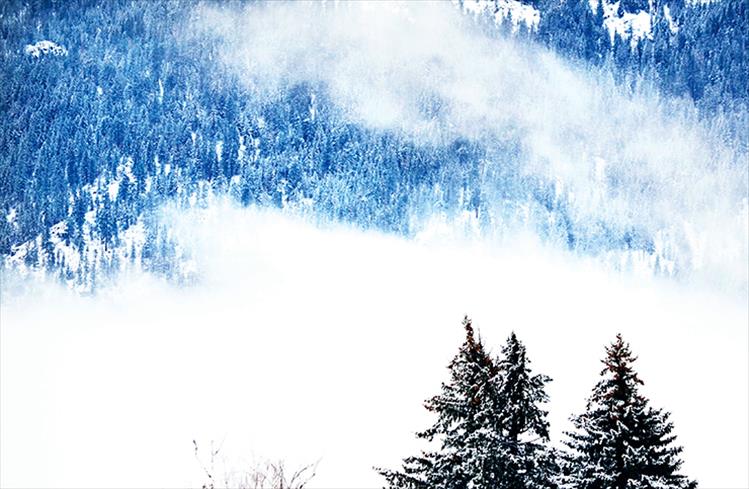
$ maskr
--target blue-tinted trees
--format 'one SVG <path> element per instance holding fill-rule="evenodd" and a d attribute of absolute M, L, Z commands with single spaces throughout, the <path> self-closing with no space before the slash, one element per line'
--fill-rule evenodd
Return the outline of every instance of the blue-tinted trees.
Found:
<path fill-rule="evenodd" d="M 405 235 L 415 231 L 413 216 L 438 212 L 454 218 L 466 212 L 488 229 L 512 219 L 520 204 L 533 207 L 534 225 L 542 236 L 565 243 L 570 248 L 592 250 L 602 241 L 625 248 L 630 245 L 622 231 L 599 222 L 589 229 L 574 223 L 568 205 L 551 191 L 552 182 L 517 172 L 526 157 L 520 143 L 455 137 L 434 145 L 416 141 L 396 131 L 376 130 L 349 122 L 329 98 L 325 85 L 308 82 L 291 86 L 272 101 L 254 99 L 240 82 L 215 62 L 221 47 L 217 39 L 184 33 L 194 2 L 30 2 L 16 0 L 0 4 L 0 61 L 4 78 L 0 91 L 0 213 L 0 254 L 7 257 L 18 245 L 33 243 L 61 220 L 69 223 L 63 240 L 83 255 L 87 240 L 109 240 L 137 221 L 152 222 L 147 216 L 169 199 L 188 204 L 202 181 L 217 192 L 228 192 L 245 205 L 304 205 L 317 214 Z M 631 49 L 629 40 L 615 36 L 612 45 L 602 22 L 602 3 L 593 9 L 586 0 L 566 0 L 562 2 L 536 2 L 542 16 L 538 31 L 525 34 L 568 56 L 608 66 L 622 76 L 653 76 L 668 92 L 692 95 L 705 110 L 739 110 L 746 101 L 746 2 L 729 0 L 703 5 L 668 3 L 678 30 L 672 31 L 659 3 L 653 13 L 653 40 L 643 39 Z M 67 47 L 67 55 L 46 54 L 35 57 L 23 52 L 26 44 L 49 38 Z M 420 100 L 426 113 L 440 114 L 440 100 Z M 108 201 L 91 192 L 106 191 L 111 183 L 120 186 L 116 196 Z M 743 128 L 738 122 L 727 129 L 738 133 Z M 29 264 L 38 262 L 28 253 Z"/>

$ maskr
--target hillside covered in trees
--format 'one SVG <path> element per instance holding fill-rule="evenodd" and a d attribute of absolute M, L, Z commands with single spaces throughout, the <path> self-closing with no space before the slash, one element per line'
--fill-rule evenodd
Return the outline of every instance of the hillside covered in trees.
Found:
<path fill-rule="evenodd" d="M 82 291 L 92 291 L 98 282 L 123 269 L 138 268 L 185 283 L 196 279 L 185 265 L 190 253 L 178 244 L 158 213 L 167 204 L 183 207 L 203 206 L 211 196 L 227 196 L 239 204 L 281 208 L 407 236 L 417 234 L 433 216 L 464 223 L 484 235 L 502 236 L 519 227 L 528 228 L 549 242 L 629 268 L 641 266 L 668 276 L 692 275 L 694 260 L 704 260 L 688 232 L 664 220 L 659 208 L 675 199 L 683 220 L 707 233 L 705 223 L 734 218 L 746 210 L 747 38 L 747 2 L 731 0 L 706 3 L 599 2 L 594 9 L 587 0 L 525 3 L 500 1 L 458 2 L 436 28 L 473 30 L 501 40 L 499 45 L 471 47 L 483 59 L 513 59 L 541 83 L 558 83 L 543 73 L 557 68 L 530 61 L 545 47 L 590 70 L 593 79 L 613 78 L 612 85 L 579 101 L 529 85 L 518 99 L 519 122 L 496 118 L 520 80 L 496 81 L 493 73 L 474 72 L 480 92 L 476 116 L 454 125 L 461 98 L 419 78 L 406 94 L 417 119 L 420 130 L 368 122 L 343 102 L 333 79 L 305 75 L 286 78 L 267 91 L 265 66 L 249 81 L 233 53 L 241 53 L 230 19 L 247 14 L 250 34 L 284 20 L 256 2 L 216 4 L 193 1 L 118 2 L 13 0 L 2 4 L 2 119 L 0 162 L 0 250 L 7 268 L 46 271 Z M 558 126 L 538 128 L 532 106 L 534 97 L 592 113 L 574 124 L 601 124 L 600 131 L 582 135 L 585 147 L 570 153 L 549 153 L 541 145 L 560 144 L 578 129 Z M 708 146 L 659 162 L 646 150 L 610 151 L 628 141 L 640 148 L 675 134 L 704 139 Z M 664 120 L 665 128 L 642 127 L 629 97 L 659 92 L 664 96 L 646 96 Z M 309 6 L 281 15 L 340 15 L 350 4 Z M 688 174 L 704 168 L 721 168 L 716 180 L 696 189 Z M 295 52 L 310 63 L 346 63 L 320 48 L 310 53 Z M 695 193 L 711 192 L 720 184 L 726 197 L 720 208 L 699 201 Z M 352 44 L 368 50 L 372 39 L 350 38 Z M 439 45 L 431 45 L 435 56 L 454 61 Z M 335 27 L 322 26 L 316 36 L 336 36 Z M 562 170 L 573 164 L 581 168 L 571 175 Z M 632 164 L 643 167 L 637 174 L 626 169 Z M 267 56 L 275 56 L 280 45 L 272 45 Z"/>
<path fill-rule="evenodd" d="M 744 465 L 749 457 L 749 306 L 749 0 L 455 0 L 451 1 L 67 0 L 3 0 L 0 8 L 0 487 L 384 487 L 422 489 L 692 489 L 698 486 L 741 489 L 749 485 Z"/>

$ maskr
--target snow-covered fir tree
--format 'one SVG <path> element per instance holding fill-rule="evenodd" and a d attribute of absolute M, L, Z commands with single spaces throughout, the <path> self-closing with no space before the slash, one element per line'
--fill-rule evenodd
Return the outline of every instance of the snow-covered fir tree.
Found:
<path fill-rule="evenodd" d="M 616 341 L 607 347 L 601 378 L 588 401 L 585 413 L 572 418 L 575 430 L 567 433 L 568 439 L 566 443 L 571 450 L 565 461 L 563 487 L 582 489 L 630 489 L 649 488 L 670 489 L 695 488 L 697 483 L 678 473 L 682 462 L 680 455 L 682 448 L 674 445 L 673 423 L 668 420 L 670 413 L 651 408 L 648 400 L 637 391 L 643 383 L 631 366 L 636 359 L 621 335 L 617 335 Z"/>
<path fill-rule="evenodd" d="M 498 362 L 499 376 L 500 423 L 504 439 L 506 454 L 510 462 L 510 470 L 505 473 L 503 483 L 498 487 L 552 487 L 558 471 L 555 453 L 549 446 L 549 424 L 547 418 L 548 412 L 541 407 L 549 399 L 544 388 L 546 383 L 551 380 L 548 376 L 540 374 L 533 375 L 530 369 L 530 361 L 526 355 L 526 348 L 513 332 L 504 345 Z"/>
<path fill-rule="evenodd" d="M 498 362 L 487 353 L 481 341 L 475 337 L 471 321 L 466 317 L 463 322 L 466 333 L 466 340 L 449 366 L 451 381 L 442 385 L 441 393 L 425 402 L 425 407 L 439 416 L 434 425 L 416 436 L 439 444 L 439 450 L 421 452 L 422 456 L 405 458 L 401 471 L 379 470 L 392 488 L 466 489 L 495 488 L 531 488 L 554 487 L 555 464 L 553 454 L 544 444 L 548 439 L 548 424 L 545 418 L 546 413 L 536 405 L 548 399 L 542 387 L 548 378 L 544 376 L 532 376 L 527 366 L 524 348 L 513 334 L 503 352 L 509 357 Z"/>

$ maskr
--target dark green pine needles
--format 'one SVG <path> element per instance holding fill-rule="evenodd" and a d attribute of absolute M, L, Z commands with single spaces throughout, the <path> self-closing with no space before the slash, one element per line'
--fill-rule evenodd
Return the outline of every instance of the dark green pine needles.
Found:
<path fill-rule="evenodd" d="M 556 488 L 557 468 L 554 452 L 548 447 L 549 439 L 547 413 L 538 406 L 548 400 L 543 385 L 551 379 L 542 375 L 531 375 L 524 347 L 513 333 L 502 350 L 503 358 L 494 360 L 486 351 L 480 339 L 476 339 L 470 320 L 466 317 L 463 322 L 467 338 L 450 364 L 450 382 L 443 384 L 440 394 L 426 401 L 425 407 L 439 417 L 433 426 L 416 436 L 435 443 L 440 449 L 422 452 L 421 456 L 405 458 L 401 471 L 378 469 L 392 488 L 460 489 L 465 488 Z"/>
<path fill-rule="evenodd" d="M 567 445 L 571 451 L 565 458 L 563 486 L 578 489 L 641 489 L 650 488 L 669 489 L 696 488 L 696 483 L 677 473 L 682 463 L 679 456 L 683 448 L 674 445 L 673 424 L 668 421 L 669 413 L 649 407 L 647 399 L 638 393 L 639 386 L 643 384 L 631 365 L 636 359 L 621 336 L 617 334 L 616 341 L 606 348 L 605 366 L 601 373 L 602 378 L 595 387 L 588 401 L 586 412 L 571 419 L 576 430 L 568 433 Z"/>
<path fill-rule="evenodd" d="M 450 382 L 442 384 L 441 393 L 425 402 L 425 408 L 437 415 L 436 423 L 416 436 L 431 442 L 433 450 L 405 459 L 401 471 L 377 470 L 386 478 L 389 488 L 438 489 L 694 489 L 697 483 L 679 474 L 681 447 L 674 445 L 673 424 L 668 421 L 669 413 L 649 407 L 648 400 L 638 392 L 641 381 L 631 365 L 636 359 L 620 335 L 607 349 L 600 380 L 588 401 L 586 412 L 573 418 L 574 431 L 567 433 L 567 453 L 559 453 L 549 446 L 549 425 L 546 411 L 540 407 L 549 400 L 543 386 L 551 380 L 546 375 L 532 375 L 524 346 L 513 332 L 502 349 L 500 358 L 492 358 L 475 336 L 471 321 L 466 317 L 463 322 L 467 338 L 449 365 Z"/>

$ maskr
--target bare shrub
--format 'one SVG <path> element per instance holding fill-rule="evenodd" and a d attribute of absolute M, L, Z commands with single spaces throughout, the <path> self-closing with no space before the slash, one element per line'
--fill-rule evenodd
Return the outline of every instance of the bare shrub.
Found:
<path fill-rule="evenodd" d="M 283 461 L 272 462 L 266 461 L 244 470 L 225 471 L 221 478 L 221 485 L 219 485 L 215 465 L 216 458 L 219 454 L 222 447 L 215 448 L 212 440 L 209 455 L 209 459 L 207 465 L 201 458 L 197 442 L 193 440 L 195 456 L 207 478 L 206 482 L 202 484 L 201 489 L 217 489 L 221 487 L 235 489 L 304 489 L 315 474 L 317 464 L 309 464 L 296 469 L 288 469 Z"/>

